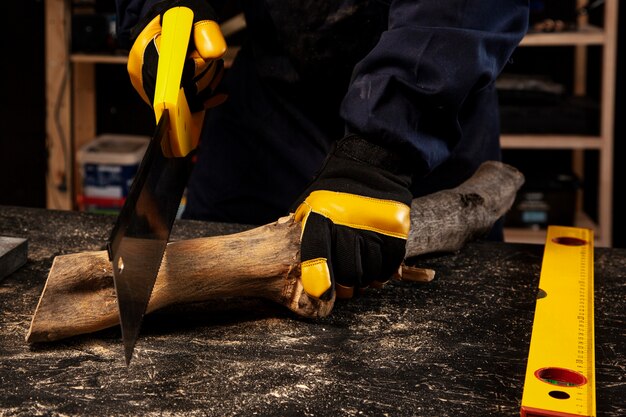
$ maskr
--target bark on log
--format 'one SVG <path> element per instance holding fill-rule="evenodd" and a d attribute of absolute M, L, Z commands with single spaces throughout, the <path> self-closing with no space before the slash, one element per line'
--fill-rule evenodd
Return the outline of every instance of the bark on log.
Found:
<path fill-rule="evenodd" d="M 294 221 L 292 216 L 287 216 L 274 223 L 233 235 L 185 240 L 168 244 L 148 307 L 148 313 L 175 303 L 189 303 L 229 297 L 263 297 L 283 305 L 301 316 L 316 318 L 329 315 L 335 300 L 324 302 L 308 296 L 303 290 L 299 277 L 300 224 Z M 411 207 L 411 229 L 407 244 L 407 258 L 426 253 L 460 250 L 466 242 L 486 232 L 512 205 L 517 191 L 524 180 L 522 174 L 513 167 L 497 162 L 485 162 L 472 177 L 458 187 L 415 199 Z M 57 256 L 53 263 L 26 337 L 27 342 L 53 341 L 80 334 L 89 333 L 117 325 L 119 320 L 111 267 L 106 251 L 99 251 Z"/>

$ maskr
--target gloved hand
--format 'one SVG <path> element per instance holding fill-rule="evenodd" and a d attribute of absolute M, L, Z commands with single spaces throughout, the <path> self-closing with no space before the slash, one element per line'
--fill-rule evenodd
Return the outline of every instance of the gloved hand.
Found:
<path fill-rule="evenodd" d="M 152 106 L 154 99 L 161 32 L 161 20 L 164 13 L 171 8 L 181 6 L 190 8 L 194 12 L 193 27 L 188 56 L 184 66 L 181 84 L 184 90 L 191 112 L 197 112 L 217 105 L 225 100 L 226 95 L 214 95 L 215 90 L 223 75 L 223 62 L 222 58 L 226 50 L 226 44 L 218 24 L 216 14 L 210 5 L 206 0 L 164 0 L 154 6 L 133 30 L 131 34 L 133 44 L 129 54 L 127 67 L 133 87 L 137 90 L 143 100 Z"/>
<path fill-rule="evenodd" d="M 306 197 L 295 210 L 295 219 L 302 222 L 301 263 L 301 279 L 305 291 L 311 296 L 329 301 L 336 293 L 337 298 L 351 298 L 355 289 L 386 282 L 398 269 L 405 256 L 405 247 L 410 225 L 410 206 L 412 195 L 408 188 L 410 184 L 410 168 L 402 158 L 354 134 L 339 141 L 315 180 L 304 194 Z"/>

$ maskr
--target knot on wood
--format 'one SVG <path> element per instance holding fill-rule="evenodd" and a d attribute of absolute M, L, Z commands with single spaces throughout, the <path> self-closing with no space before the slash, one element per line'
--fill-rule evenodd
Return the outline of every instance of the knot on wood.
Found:
<path fill-rule="evenodd" d="M 474 193 L 469 193 L 467 194 L 460 194 L 460 198 L 462 206 L 465 207 L 474 207 L 479 206 L 484 204 L 484 198 L 478 194 Z"/>

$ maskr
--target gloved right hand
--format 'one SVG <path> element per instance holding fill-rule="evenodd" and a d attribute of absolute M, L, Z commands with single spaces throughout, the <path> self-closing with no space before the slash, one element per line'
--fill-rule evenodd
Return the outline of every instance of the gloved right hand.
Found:
<path fill-rule="evenodd" d="M 131 36 L 133 44 L 129 54 L 127 67 L 132 84 L 145 102 L 152 106 L 154 99 L 161 32 L 161 23 L 163 14 L 172 7 L 186 7 L 192 10 L 194 14 L 193 27 L 187 58 L 184 66 L 181 84 L 184 90 L 192 114 L 215 106 L 222 103 L 227 97 L 222 94 L 215 95 L 215 90 L 223 75 L 223 56 L 226 51 L 226 44 L 217 21 L 217 14 L 206 0 L 165 0 L 156 4 L 132 31 Z"/>
<path fill-rule="evenodd" d="M 301 282 L 307 295 L 327 301 L 336 298 L 351 298 L 355 290 L 383 284 L 397 271 L 405 255 L 405 248 L 410 226 L 410 207 L 412 195 L 409 189 L 412 171 L 410 164 L 402 155 L 370 142 L 358 135 L 349 135 L 338 142 L 315 179 L 305 191 L 295 212 L 295 220 L 302 222 L 301 259 Z"/>

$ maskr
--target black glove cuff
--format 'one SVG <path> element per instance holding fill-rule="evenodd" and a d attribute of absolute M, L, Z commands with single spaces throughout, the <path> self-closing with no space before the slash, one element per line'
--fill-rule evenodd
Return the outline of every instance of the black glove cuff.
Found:
<path fill-rule="evenodd" d="M 396 175 L 406 176 L 410 177 L 413 170 L 410 162 L 405 158 L 385 148 L 370 142 L 358 135 L 352 134 L 338 141 L 334 150 L 332 153 L 337 156 L 350 159 L 382 169 Z"/>
<path fill-rule="evenodd" d="M 383 147 L 372 143 L 357 135 L 349 135 L 335 143 L 324 164 L 312 182 L 295 202 L 290 210 L 295 211 L 300 203 L 314 190 L 325 190 L 341 192 L 382 199 L 399 201 L 407 205 L 411 204 L 412 196 L 409 190 L 412 174 L 411 166 L 405 159 Z"/>

